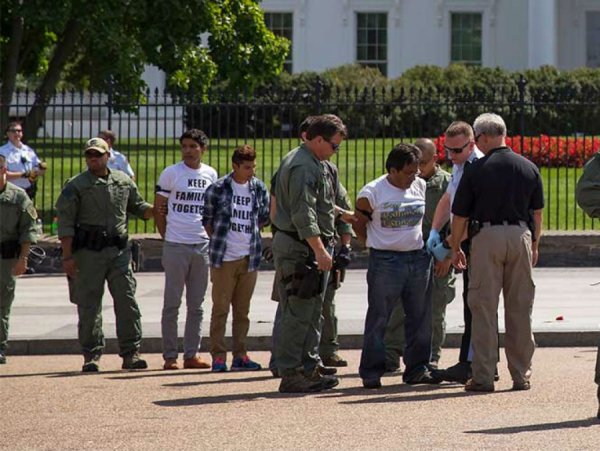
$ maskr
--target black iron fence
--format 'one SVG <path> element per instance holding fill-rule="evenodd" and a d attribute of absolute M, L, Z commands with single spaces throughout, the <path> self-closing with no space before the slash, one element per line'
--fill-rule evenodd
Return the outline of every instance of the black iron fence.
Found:
<path fill-rule="evenodd" d="M 166 166 L 179 160 L 178 138 L 185 129 L 194 127 L 203 129 L 211 139 L 205 161 L 223 175 L 230 170 L 229 156 L 236 145 L 249 142 L 258 152 L 258 176 L 268 182 L 283 155 L 298 144 L 298 124 L 308 115 L 328 112 L 339 115 L 348 127 L 350 135 L 334 159 L 340 169 L 341 178 L 352 198 L 363 185 L 383 173 L 385 157 L 394 144 L 422 137 L 432 137 L 438 146 L 440 162 L 445 162 L 442 132 L 452 120 L 460 119 L 471 123 L 479 113 L 490 111 L 502 114 L 507 124 L 511 148 L 537 163 L 542 172 L 546 193 L 545 228 L 562 230 L 589 229 L 595 225 L 574 203 L 574 189 L 583 164 L 600 146 L 600 97 L 591 93 L 573 97 L 568 90 L 560 93 L 531 92 L 522 78 L 510 89 L 439 93 L 421 89 L 335 89 L 317 82 L 313 89 L 280 91 L 266 90 L 231 97 L 214 91 L 202 99 L 191 92 L 153 92 L 116 98 L 110 93 L 68 92 L 57 93 L 46 106 L 45 120 L 39 126 L 36 136 L 26 136 L 25 140 L 50 167 L 40 182 L 36 202 L 48 232 L 54 217 L 54 205 L 64 181 L 85 168 L 81 149 L 84 142 L 104 128 L 112 129 L 119 137 L 115 147 L 130 159 L 142 195 L 151 202 L 154 197 L 154 187 L 160 173 Z M 13 118 L 25 118 L 34 101 L 32 92 L 17 92 L 10 113 Z M 152 232 L 154 224 L 139 222 L 132 224 L 135 232 Z"/>

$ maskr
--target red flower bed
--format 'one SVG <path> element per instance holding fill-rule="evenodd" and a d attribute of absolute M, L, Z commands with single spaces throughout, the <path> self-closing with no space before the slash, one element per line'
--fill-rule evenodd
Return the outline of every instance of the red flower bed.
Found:
<path fill-rule="evenodd" d="M 532 161 L 538 166 L 553 167 L 582 167 L 589 158 L 600 150 L 600 138 L 594 137 L 560 137 L 542 135 L 538 136 L 530 136 L 526 137 L 516 136 L 507 137 L 507 145 L 512 148 L 515 152 L 520 154 Z M 439 161 L 446 162 L 446 153 L 444 148 L 445 136 L 441 136 L 433 140 L 437 148 Z"/>

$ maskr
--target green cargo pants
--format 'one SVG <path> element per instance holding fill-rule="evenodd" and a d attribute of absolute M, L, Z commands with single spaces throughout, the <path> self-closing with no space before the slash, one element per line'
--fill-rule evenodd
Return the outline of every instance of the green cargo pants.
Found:
<path fill-rule="evenodd" d="M 308 299 L 299 297 L 290 293 L 291 287 L 289 280 L 293 277 L 298 264 L 304 264 L 308 257 L 309 251 L 307 246 L 283 233 L 277 232 L 274 237 L 272 244 L 275 266 L 281 277 L 278 282 L 278 291 L 282 313 L 278 343 L 275 350 L 275 356 L 280 376 L 292 375 L 299 371 L 312 372 L 319 362 L 319 357 L 317 353 L 321 328 L 322 309 L 324 292 L 322 292 Z"/>
<path fill-rule="evenodd" d="M 16 282 L 16 277 L 12 275 L 12 270 L 16 262 L 16 259 L 0 259 L 0 352 L 4 353 L 7 348 L 7 344 L 9 328 L 9 316 L 14 298 Z"/>
<path fill-rule="evenodd" d="M 432 352 L 431 361 L 435 362 L 439 361 L 441 354 L 441 349 L 445 340 L 445 330 L 446 326 L 445 319 L 446 306 L 455 298 L 455 287 L 456 277 L 452 269 L 447 276 L 440 278 L 434 277 L 433 281 L 432 298 Z M 386 348 L 386 362 L 398 362 L 403 350 L 405 339 L 404 324 L 405 316 L 403 308 L 400 302 L 392 313 L 387 326 L 384 340 Z"/>
<path fill-rule="evenodd" d="M 337 353 L 339 349 L 338 334 L 338 330 L 337 325 L 338 321 L 335 312 L 335 298 L 336 292 L 334 279 L 335 275 L 332 271 L 330 274 L 330 279 L 325 292 L 322 313 L 322 328 L 319 346 L 319 354 L 322 359 L 332 356 Z"/>
<path fill-rule="evenodd" d="M 123 357 L 131 354 L 139 349 L 142 337 L 141 316 L 135 297 L 136 284 L 130 265 L 130 254 L 129 249 L 119 250 L 115 247 L 109 247 L 99 251 L 91 251 L 84 248 L 73 253 L 78 270 L 78 276 L 73 280 L 69 278 L 69 285 L 71 302 L 77 305 L 79 318 L 78 329 L 78 337 L 84 355 L 94 355 L 101 354 L 105 344 L 102 326 L 102 299 L 104 292 L 104 284 L 106 280 L 113 300 L 116 322 L 116 332 L 120 350 L 119 355 Z"/>

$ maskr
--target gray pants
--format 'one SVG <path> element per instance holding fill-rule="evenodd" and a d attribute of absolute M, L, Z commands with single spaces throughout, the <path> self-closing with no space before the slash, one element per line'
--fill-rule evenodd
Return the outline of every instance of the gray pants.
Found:
<path fill-rule="evenodd" d="M 186 289 L 186 299 L 187 313 L 184 337 L 184 359 L 193 358 L 199 350 L 201 339 L 201 324 L 203 316 L 203 310 L 202 306 L 207 288 L 209 263 L 208 256 L 208 242 L 197 244 L 188 244 L 165 242 L 163 248 L 162 262 L 165 272 L 165 279 L 164 302 L 161 322 L 163 345 L 163 358 L 168 359 L 176 359 L 178 355 L 177 339 L 178 335 L 178 317 L 184 285 Z"/>

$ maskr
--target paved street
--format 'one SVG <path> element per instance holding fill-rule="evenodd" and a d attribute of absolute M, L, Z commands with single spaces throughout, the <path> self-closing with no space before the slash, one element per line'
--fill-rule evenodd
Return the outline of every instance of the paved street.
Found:
<path fill-rule="evenodd" d="M 542 344 L 556 346 L 597 344 L 596 334 L 600 334 L 600 286 L 590 285 L 600 280 L 600 270 L 593 268 L 544 268 L 534 270 L 537 292 L 533 315 L 533 326 Z M 14 342 L 12 353 L 37 352 L 52 353 L 52 346 L 58 352 L 71 352 L 72 347 L 62 345 L 75 343 L 77 320 L 75 306 L 68 302 L 67 287 L 64 276 L 56 275 L 25 276 L 18 281 L 16 298 L 11 315 L 11 330 L 10 337 Z M 340 335 L 354 338 L 346 341 L 348 346 L 358 348 L 363 330 L 365 313 L 367 308 L 365 270 L 350 270 L 344 283 L 337 296 L 337 308 Z M 160 348 L 159 338 L 164 278 L 162 273 L 138 273 L 138 299 L 143 316 L 144 335 L 147 339 L 144 346 L 147 352 L 158 352 Z M 254 337 L 253 347 L 267 350 L 276 304 L 270 300 L 273 272 L 261 272 L 251 306 L 251 317 L 250 335 Z M 452 346 L 463 329 L 462 310 L 462 299 L 458 298 L 448 306 L 447 318 L 448 342 Z M 108 337 L 115 337 L 115 324 L 111 298 L 107 293 L 104 304 L 104 329 Z M 206 336 L 209 329 L 211 304 L 209 287 L 205 304 L 203 328 Z M 462 277 L 458 277 L 457 293 L 462 293 Z M 43 351 L 39 350 L 44 341 L 53 340 Z M 501 329 L 503 331 L 503 315 L 501 307 L 499 316 Z M 181 308 L 180 320 L 185 319 L 185 307 Z M 29 342 L 29 348 L 19 346 L 21 341 Z M 582 333 L 587 333 L 587 339 L 582 341 Z M 183 331 L 183 320 L 179 327 Z"/>
<path fill-rule="evenodd" d="M 278 382 L 268 372 L 212 374 L 206 370 L 163 371 L 158 369 L 162 360 L 159 354 L 147 355 L 152 369 L 135 373 L 120 371 L 120 359 L 114 355 L 104 356 L 101 373 L 84 375 L 78 372 L 81 362 L 80 356 L 11 356 L 8 364 L 0 366 L 0 395 L 2 410 L 0 449 L 12 450 L 177 450 L 336 449 L 508 449 L 597 450 L 600 442 L 600 421 L 595 418 L 597 407 L 593 374 L 596 350 L 591 348 L 541 348 L 536 351 L 531 391 L 513 393 L 504 358 L 500 366 L 500 381 L 494 394 L 468 394 L 459 385 L 409 386 L 402 384 L 399 375 L 384 377 L 384 389 L 371 391 L 362 388 L 357 373 L 359 351 L 345 351 L 351 366 L 341 371 L 341 383 L 337 389 L 315 395 L 282 395 L 277 392 Z M 457 349 L 444 351 L 442 362 L 445 366 L 457 360 Z M 252 355 L 259 361 L 267 361 L 268 353 L 258 352 Z"/>

